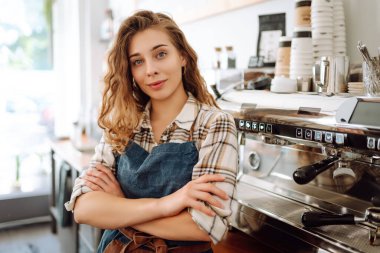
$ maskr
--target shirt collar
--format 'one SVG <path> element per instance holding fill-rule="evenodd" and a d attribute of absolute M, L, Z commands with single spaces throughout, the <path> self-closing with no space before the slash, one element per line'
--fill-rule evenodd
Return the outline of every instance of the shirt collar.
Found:
<path fill-rule="evenodd" d="M 190 129 L 198 113 L 198 105 L 197 101 L 194 96 L 190 93 L 188 91 L 188 98 L 180 113 L 178 115 L 174 121 L 175 124 L 179 127 L 187 130 L 191 130 Z M 152 101 L 149 101 L 146 106 L 143 112 L 140 120 L 138 126 L 132 132 L 137 133 L 141 131 L 141 128 L 149 129 L 151 130 L 150 116 L 151 102 Z"/>
<path fill-rule="evenodd" d="M 199 110 L 197 101 L 194 96 L 190 93 L 188 93 L 188 99 L 181 111 L 178 115 L 174 121 L 178 127 L 188 130 L 190 130 L 193 123 L 197 115 Z"/>

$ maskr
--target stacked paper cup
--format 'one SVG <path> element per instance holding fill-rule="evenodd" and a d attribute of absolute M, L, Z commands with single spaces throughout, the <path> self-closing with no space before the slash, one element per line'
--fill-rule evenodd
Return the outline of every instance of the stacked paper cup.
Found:
<path fill-rule="evenodd" d="M 346 54 L 346 37 L 345 18 L 344 13 L 343 4 L 342 0 L 334 0 L 333 2 L 334 24 L 334 33 L 333 37 L 334 47 L 334 55 L 337 56 L 345 56 Z"/>
<path fill-rule="evenodd" d="M 307 78 L 311 78 L 312 76 L 313 57 L 312 38 L 311 27 L 295 27 L 293 36 L 291 44 L 290 70 L 289 77 L 292 79 Z"/>
<path fill-rule="evenodd" d="M 334 27 L 334 6 L 332 0 L 313 0 L 311 7 L 311 13 L 312 33 L 313 41 L 312 39 L 314 60 L 319 60 L 323 56 L 330 56 L 334 55 Z"/>
<path fill-rule="evenodd" d="M 280 76 L 289 77 L 290 63 L 291 40 L 291 38 L 290 37 L 282 36 L 279 40 L 279 47 L 277 51 L 276 63 L 275 68 L 275 76 Z"/>

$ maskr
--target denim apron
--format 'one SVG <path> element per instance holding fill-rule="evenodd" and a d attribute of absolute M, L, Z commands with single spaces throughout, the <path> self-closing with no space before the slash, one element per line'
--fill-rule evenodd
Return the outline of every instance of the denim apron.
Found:
<path fill-rule="evenodd" d="M 190 136 L 188 141 L 184 143 L 169 143 L 161 144 L 153 148 L 151 154 L 131 140 L 123 154 L 116 158 L 117 170 L 117 178 L 126 197 L 131 199 L 144 198 L 160 198 L 170 194 L 178 190 L 191 181 L 193 168 L 198 160 L 198 151 L 192 138 L 193 131 L 195 119 L 190 131 Z M 112 240 L 117 240 L 121 243 L 126 244 L 131 240 L 118 230 L 105 230 L 99 245 L 97 252 L 101 253 Z M 185 246 L 190 246 L 204 243 L 205 242 L 187 241 L 177 241 L 165 240 L 168 247 Z M 203 253 L 213 253 L 212 248 Z"/>

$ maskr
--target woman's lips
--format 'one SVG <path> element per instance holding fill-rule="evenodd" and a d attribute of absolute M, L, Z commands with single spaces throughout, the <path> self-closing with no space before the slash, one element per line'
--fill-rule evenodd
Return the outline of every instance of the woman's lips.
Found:
<path fill-rule="evenodd" d="M 149 84 L 148 85 L 149 87 L 155 90 L 157 90 L 161 88 L 164 84 L 166 80 L 163 80 Z"/>

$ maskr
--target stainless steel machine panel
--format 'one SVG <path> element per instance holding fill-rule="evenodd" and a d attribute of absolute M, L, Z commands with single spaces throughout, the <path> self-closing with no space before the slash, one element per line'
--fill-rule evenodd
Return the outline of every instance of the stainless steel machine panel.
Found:
<path fill-rule="evenodd" d="M 380 252 L 380 208 L 373 207 L 380 204 L 380 145 L 380 128 L 374 120 L 355 114 L 361 111 L 354 106 L 347 112 L 348 104 L 368 103 L 368 99 L 363 99 L 344 97 L 328 97 L 300 94 L 275 94 L 263 91 L 233 91 L 223 96 L 218 102 L 223 109 L 233 114 L 237 126 L 240 146 L 240 161 L 237 188 L 234 205 L 234 215 L 232 225 L 246 233 L 270 243 L 270 234 L 280 234 L 289 238 L 291 246 L 279 249 L 286 252 Z M 375 115 L 374 110 L 380 110 L 380 99 L 370 99 L 371 105 L 363 108 L 371 108 L 367 115 Z M 304 219 L 314 217 L 315 211 L 318 219 L 312 228 Z M 351 122 L 354 114 L 355 122 Z M 341 224 L 349 222 L 353 224 Z"/>

